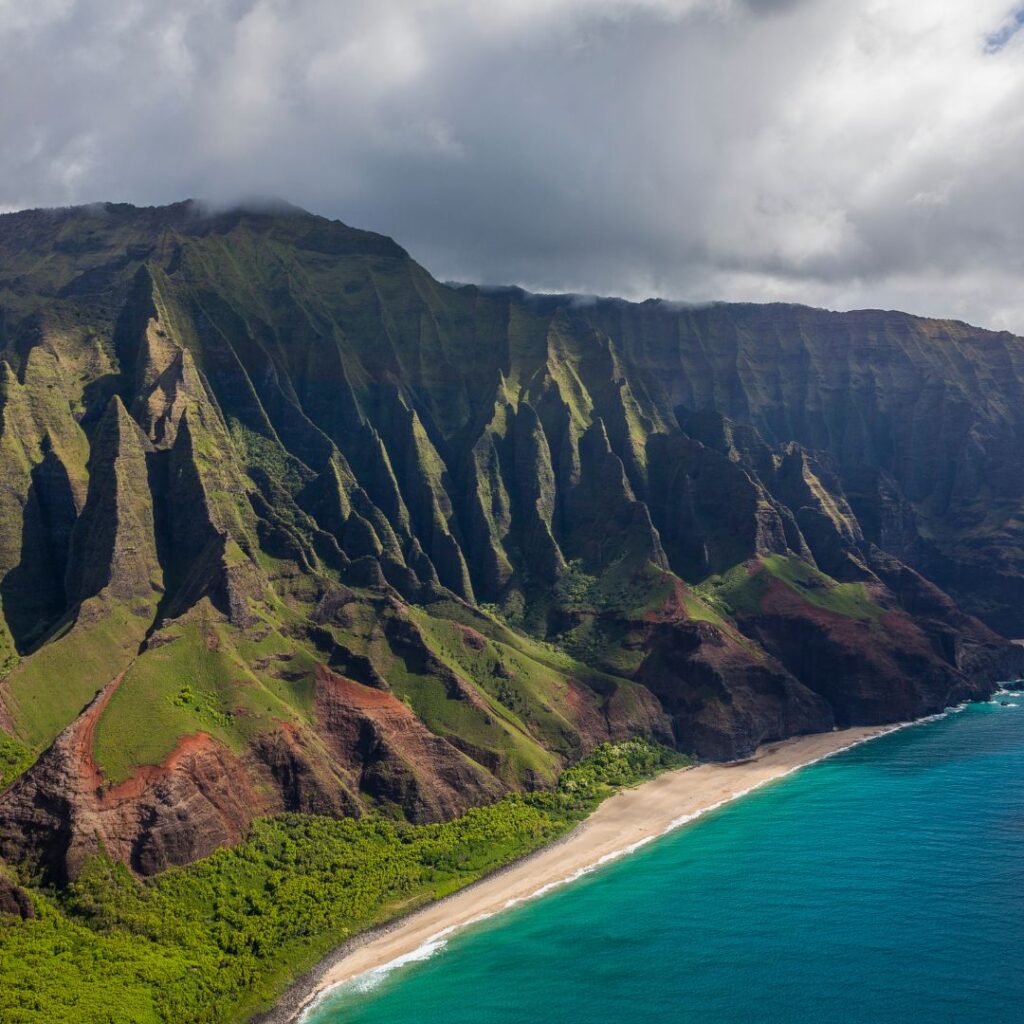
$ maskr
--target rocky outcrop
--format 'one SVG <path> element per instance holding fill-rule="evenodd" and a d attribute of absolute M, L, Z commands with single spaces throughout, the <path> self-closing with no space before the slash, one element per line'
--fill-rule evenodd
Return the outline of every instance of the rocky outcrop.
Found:
<path fill-rule="evenodd" d="M 23 920 L 29 920 L 35 918 L 35 908 L 27 891 L 13 881 L 4 874 L 0 872 L 0 915 L 8 915 L 17 917 Z"/>
<path fill-rule="evenodd" d="M 770 502 L 763 485 L 736 461 L 687 436 L 656 435 L 649 441 L 650 509 L 672 568 L 685 579 L 699 580 L 710 574 L 719 573 L 758 554 L 786 551 L 788 546 L 801 546 L 795 530 L 787 538 L 786 523 L 780 511 Z"/>
<path fill-rule="evenodd" d="M 255 790 L 236 759 L 204 733 L 185 738 L 163 764 L 143 770 L 124 783 L 107 787 L 92 757 L 93 737 L 98 719 L 120 681 L 120 676 L 107 686 L 79 719 L 66 729 L 31 769 L 0 797 L 0 854 L 8 860 L 31 864 L 49 880 L 60 883 L 74 877 L 87 858 L 103 851 L 123 861 L 142 874 L 152 874 L 174 864 L 184 864 L 242 838 L 253 816 L 273 809 Z"/>
<path fill-rule="evenodd" d="M 1024 467 L 1018 455 L 1024 420 L 1024 342 L 1010 334 L 989 332 L 958 322 L 929 320 L 891 311 L 864 310 L 841 314 L 791 305 L 715 305 L 685 309 L 657 302 L 634 305 L 609 301 L 582 309 L 579 317 L 615 338 L 636 382 L 661 406 L 693 412 L 708 410 L 755 428 L 770 445 L 796 442 L 809 451 L 829 452 L 869 539 L 906 560 L 992 626 L 1010 635 L 1024 634 L 1021 528 L 1011 511 L 1024 491 Z"/>
<path fill-rule="evenodd" d="M 161 764 L 141 768 L 125 781 L 109 785 L 93 757 L 96 724 L 121 680 L 116 678 L 18 781 L 0 797 L 0 856 L 29 865 L 57 884 L 74 877 L 89 857 L 104 851 L 144 875 L 189 862 L 242 838 L 254 816 L 284 811 L 358 816 L 367 805 L 399 809 L 416 822 L 448 820 L 475 805 L 497 799 L 508 790 L 490 772 L 443 738 L 428 731 L 409 707 L 393 696 L 320 667 L 316 671 L 316 705 L 319 739 L 286 727 L 258 737 L 242 759 L 204 732 L 184 737 Z"/>
<path fill-rule="evenodd" d="M 42 756 L 0 799 L 0 853 L 37 862 L 52 878 L 66 878 L 101 847 L 145 874 L 201 855 L 242 835 L 253 815 L 283 810 L 344 815 L 374 807 L 418 821 L 440 820 L 515 788 L 551 784 L 561 766 L 607 738 L 650 735 L 704 758 L 740 759 L 764 742 L 840 724 L 890 721 L 930 713 L 1024 671 L 1024 653 L 997 633 L 1024 634 L 1024 463 L 1024 340 L 877 310 L 842 315 L 790 306 L 632 304 L 439 285 L 394 242 L 298 211 L 210 213 L 182 204 L 148 211 L 122 206 L 0 216 L 0 278 L 17 282 L 17 301 L 4 308 L 0 356 L 0 725 Z M 161 742 L 140 745 L 129 774 L 94 732 L 110 694 L 82 709 L 127 664 L 133 665 L 130 724 L 149 722 Z M 118 761 L 117 783 L 105 780 L 106 761 Z"/>
<path fill-rule="evenodd" d="M 885 611 L 875 620 L 863 620 L 809 605 L 778 581 L 771 581 L 758 611 L 737 618 L 743 631 L 787 667 L 791 673 L 829 702 L 839 726 L 904 721 L 935 713 L 961 701 L 986 697 L 992 688 L 988 678 L 968 675 L 936 651 L 925 632 L 900 611 Z"/>
<path fill-rule="evenodd" d="M 32 647 L 65 611 L 68 603 L 64 582 L 72 526 L 85 501 L 87 476 L 85 466 L 89 450 L 86 436 L 73 416 L 67 400 L 69 385 L 66 370 L 47 345 L 34 346 L 22 362 L 20 378 L 6 358 L 0 357 L 0 523 L 0 598 L 3 602 L 11 646 L 23 651 Z"/>
<path fill-rule="evenodd" d="M 603 567 L 623 559 L 639 564 L 648 562 L 667 571 L 669 563 L 647 505 L 636 499 L 622 459 L 613 451 L 604 422 L 597 418 L 582 437 L 579 446 L 579 477 L 564 495 L 560 528 L 563 549 L 570 559 L 578 558 L 588 565 Z"/>
<path fill-rule="evenodd" d="M 339 768 L 352 782 L 352 788 L 377 802 L 403 808 L 414 822 L 448 820 L 474 805 L 497 800 L 506 788 L 484 769 L 445 740 L 426 729 L 411 709 L 392 695 L 365 686 L 321 667 L 316 676 L 318 718 Z"/>
<path fill-rule="evenodd" d="M 946 593 L 912 569 L 884 551 L 874 548 L 870 554 L 868 563 L 916 627 L 928 637 L 936 654 L 971 680 L 981 685 L 1024 676 L 1024 647 L 1010 643 L 979 620 L 964 613 Z"/>
<path fill-rule="evenodd" d="M 362 806 L 357 796 L 349 790 L 333 764 L 316 749 L 311 738 L 291 728 L 282 728 L 277 731 L 257 737 L 252 745 L 249 766 L 258 776 L 268 774 L 280 798 L 280 809 L 287 811 L 340 817 L 347 816 L 358 817 L 362 812 Z"/>
<path fill-rule="evenodd" d="M 829 703 L 802 683 L 778 661 L 745 647 L 710 622 L 693 621 L 658 624 L 651 632 L 647 644 L 648 650 L 636 677 L 657 695 L 672 716 L 677 747 L 707 759 L 729 761 L 749 756 L 763 743 L 805 733 L 829 731 L 836 721 Z"/>
<path fill-rule="evenodd" d="M 88 497 L 71 539 L 66 588 L 70 599 L 77 603 L 104 592 L 113 600 L 127 602 L 137 599 L 151 599 L 163 590 L 161 569 L 157 553 L 153 506 L 146 460 L 153 448 L 116 395 L 110 402 L 92 440 Z"/>

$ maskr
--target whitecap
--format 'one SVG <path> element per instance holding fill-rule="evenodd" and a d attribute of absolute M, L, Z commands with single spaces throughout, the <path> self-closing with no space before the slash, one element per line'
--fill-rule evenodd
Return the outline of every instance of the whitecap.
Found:
<path fill-rule="evenodd" d="M 369 991 L 376 987 L 393 971 L 407 964 L 426 960 L 447 945 L 447 939 L 440 937 L 440 932 L 438 936 L 431 937 L 415 949 L 352 979 L 349 987 L 351 991 L 362 993 Z"/>

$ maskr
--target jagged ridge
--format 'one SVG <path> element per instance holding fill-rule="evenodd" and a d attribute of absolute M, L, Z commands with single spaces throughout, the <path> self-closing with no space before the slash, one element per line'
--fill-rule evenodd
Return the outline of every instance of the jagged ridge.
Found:
<path fill-rule="evenodd" d="M 152 210 L 116 205 L 0 216 L 0 691 L 3 726 L 43 757 L 0 798 L 0 854 L 38 859 L 57 878 L 71 872 L 99 838 L 141 873 L 186 861 L 240 835 L 254 814 L 285 808 L 354 815 L 369 807 L 422 820 L 445 818 L 515 787 L 548 785 L 560 767 L 605 738 L 644 733 L 713 759 L 746 756 L 761 742 L 806 731 L 927 714 L 1019 670 L 1023 656 L 991 628 L 1018 633 L 1024 569 L 1019 528 L 1022 341 L 954 324 L 873 311 L 839 315 L 790 306 L 684 308 L 441 286 L 390 240 L 295 210 L 210 212 L 191 202 Z M 211 803 L 202 768 L 179 752 L 198 742 L 213 768 L 239 777 Z"/>

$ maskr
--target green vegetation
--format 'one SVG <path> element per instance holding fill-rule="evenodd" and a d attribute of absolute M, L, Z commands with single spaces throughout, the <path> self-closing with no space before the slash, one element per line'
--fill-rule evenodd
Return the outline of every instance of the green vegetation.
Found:
<path fill-rule="evenodd" d="M 687 586 L 682 593 L 682 597 L 687 616 L 691 620 L 708 622 L 718 627 L 731 636 L 736 637 L 737 635 L 734 629 L 713 604 Z"/>
<path fill-rule="evenodd" d="M 74 1020 L 80 1024 L 205 1024 L 240 1021 L 271 1002 L 289 982 L 331 948 L 357 932 L 459 888 L 560 835 L 617 788 L 634 784 L 662 770 L 687 764 L 681 755 L 640 740 L 600 746 L 583 762 L 565 771 L 556 790 L 510 797 L 445 824 L 414 826 L 371 818 L 356 821 L 292 815 L 257 822 L 245 843 L 142 884 L 106 857 L 96 858 L 64 894 L 35 892 L 35 920 L 6 919 L 0 929 L 0 1018 L 7 1024 Z"/>
<path fill-rule="evenodd" d="M 772 554 L 761 557 L 757 563 L 741 563 L 723 574 L 707 579 L 695 589 L 708 604 L 728 615 L 755 615 L 760 613 L 763 600 L 775 578 L 798 595 L 801 600 L 814 607 L 846 617 L 869 622 L 877 620 L 884 610 L 872 600 L 864 583 L 839 583 L 796 556 Z"/>
<path fill-rule="evenodd" d="M 554 595 L 558 604 L 571 608 L 582 608 L 595 611 L 612 610 L 639 615 L 646 611 L 656 610 L 671 592 L 674 582 L 671 574 L 649 563 L 639 566 L 627 559 L 605 567 L 599 576 L 590 575 L 585 570 L 581 560 L 577 559 L 567 563 L 567 571 L 554 588 Z"/>
<path fill-rule="evenodd" d="M 0 732 L 0 791 L 12 782 L 34 762 L 33 752 L 27 746 L 16 739 Z"/>
<path fill-rule="evenodd" d="M 43 749 L 79 714 L 101 688 L 129 665 L 153 613 L 150 607 L 143 616 L 137 610 L 122 603 L 93 598 L 86 602 L 76 624 L 65 623 L 64 629 L 17 666 L 4 682 L 14 698 L 18 711 L 16 723 L 19 738 L 37 750 Z"/>
<path fill-rule="evenodd" d="M 577 621 L 557 637 L 558 647 L 573 658 L 619 676 L 630 677 L 643 659 L 639 647 L 625 643 L 630 620 L 642 621 L 648 614 L 657 613 L 669 598 L 679 580 L 650 562 L 638 566 L 629 559 L 621 559 L 602 570 L 600 577 L 585 572 L 581 559 L 568 562 L 567 571 L 552 592 L 557 605 L 573 614 Z"/>
<path fill-rule="evenodd" d="M 768 573 L 780 580 L 800 595 L 803 600 L 814 606 L 847 617 L 872 622 L 884 612 L 872 599 L 863 583 L 839 583 L 795 556 L 771 555 L 762 558 L 762 563 Z"/>
<path fill-rule="evenodd" d="M 761 610 L 761 604 L 768 587 L 768 581 L 763 574 L 752 568 L 746 563 L 741 563 L 721 575 L 712 576 L 695 588 L 707 604 L 729 616 L 746 614 L 757 615 Z"/>
<path fill-rule="evenodd" d="M 804 404 L 826 425 L 860 422 L 837 389 L 812 373 L 796 402 L 767 338 L 787 337 L 801 366 L 828 363 L 837 329 L 909 380 L 948 379 L 950 343 L 969 372 L 955 377 L 971 409 L 999 409 L 1015 396 L 983 394 L 1009 351 L 958 326 L 862 315 L 843 321 L 796 307 L 714 307 L 695 315 L 663 304 L 585 303 L 438 284 L 392 241 L 314 217 L 111 206 L 4 218 L 0 392 L 0 706 L 15 738 L 0 737 L 0 787 L 12 781 L 116 677 L 122 680 L 94 720 L 92 755 L 108 786 L 163 762 L 199 731 L 230 752 L 259 798 L 338 778 L 368 817 L 358 823 L 287 817 L 259 823 L 243 846 L 145 884 L 100 859 L 67 894 L 38 893 L 35 922 L 0 928 L 0 1020 L 231 1021 L 269 1000 L 298 969 L 350 933 L 455 888 L 558 834 L 608 792 L 670 763 L 646 744 L 605 747 L 558 778 L 605 722 L 626 736 L 693 715 L 739 751 L 769 719 L 796 723 L 785 686 L 755 703 L 733 698 L 743 659 L 769 656 L 737 627 L 775 601 L 791 620 L 840 615 L 851 643 L 915 644 L 902 618 L 886 631 L 880 585 L 840 584 L 793 555 L 757 557 L 766 530 L 800 550 L 858 552 L 859 525 L 839 481 L 856 478 L 867 508 L 904 516 L 910 465 L 920 535 L 956 563 L 1003 570 L 996 553 L 1021 539 L 1020 501 L 947 502 L 952 466 L 921 456 L 931 439 L 889 378 L 866 365 L 836 371 L 872 380 L 867 407 L 893 410 L 850 467 L 838 449 L 822 460 L 789 440 L 812 435 Z M 438 745 L 384 754 L 338 740 L 352 727 L 389 733 L 393 696 L 453 747 L 450 764 L 549 791 L 506 800 L 449 824 L 418 829 L 400 821 L 419 796 L 460 776 L 433 766 Z M 93 828 L 90 791 L 69 771 L 40 773 L 41 796 L 6 791 L 4 832 L 31 864 L 55 830 Z M 128 849 L 144 824 L 172 840 L 202 826 L 183 763 L 181 803 L 124 786 L 126 812 L 101 825 L 107 849 Z M 961 426 L 1006 445 L 1005 417 L 940 423 L 948 451 L 962 450 Z M 682 641 L 709 647 L 693 656 L 722 679 L 712 694 L 696 672 L 674 672 Z M 396 786 L 377 802 L 369 768 Z M 295 752 L 295 771 L 276 771 L 284 743 Z M 971 600 L 1005 616 L 985 586 Z M 692 383 L 687 408 L 669 373 Z M 793 672 L 831 671 L 821 657 Z M 684 582 L 733 564 L 696 588 Z M 861 472 L 891 466 L 898 480 Z"/>
<path fill-rule="evenodd" d="M 139 765 L 159 764 L 173 752 L 181 737 L 206 731 L 238 752 L 250 737 L 280 721 L 302 722 L 312 705 L 314 657 L 308 650 L 273 627 L 269 617 L 247 633 L 229 628 L 204 600 L 186 616 L 161 632 L 159 640 L 134 661 L 97 724 L 94 754 L 108 781 L 117 782 L 129 777 Z"/>
<path fill-rule="evenodd" d="M 598 585 L 598 577 L 585 573 L 581 559 L 576 559 L 567 563 L 566 571 L 555 587 L 555 595 L 559 603 L 574 606 L 595 604 L 598 599 L 597 589 Z"/>
<path fill-rule="evenodd" d="M 188 709 L 194 713 L 198 718 L 207 720 L 217 725 L 224 727 L 230 726 L 233 717 L 221 709 L 216 695 L 205 691 L 195 691 L 189 684 L 182 686 L 177 695 L 173 700 L 174 706 Z"/>
<path fill-rule="evenodd" d="M 229 422 L 230 437 L 240 458 L 247 469 L 259 468 L 263 470 L 274 480 L 291 491 L 298 490 L 310 475 L 280 444 L 248 428 L 236 418 L 232 417 Z"/>
<path fill-rule="evenodd" d="M 396 697 L 408 704 L 432 731 L 493 755 L 499 777 L 516 786 L 528 775 L 554 784 L 561 761 L 580 756 L 579 731 L 574 715 L 575 701 L 587 701 L 599 715 L 610 696 L 639 685 L 590 668 L 549 644 L 514 631 L 501 622 L 455 601 L 433 603 L 428 611 L 410 605 L 397 612 L 385 604 L 353 602 L 346 606 L 345 626 L 330 623 L 323 629 L 347 650 L 370 659 Z M 388 639 L 398 619 L 408 623 L 401 628 L 419 639 L 406 644 Z"/>
<path fill-rule="evenodd" d="M 690 759 L 669 749 L 641 739 L 635 739 L 618 743 L 605 743 L 596 748 L 586 759 L 562 773 L 555 799 L 567 801 L 567 807 L 574 811 L 590 809 L 617 789 L 629 787 L 666 769 L 690 765 Z"/>

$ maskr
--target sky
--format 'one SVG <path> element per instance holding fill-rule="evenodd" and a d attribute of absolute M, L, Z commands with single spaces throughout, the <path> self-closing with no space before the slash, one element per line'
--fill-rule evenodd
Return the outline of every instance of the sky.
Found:
<path fill-rule="evenodd" d="M 830 308 L 882 307 L 955 318 L 1024 334 L 1024 4 L 996 0 L 196 0 L 0 0 L 0 210 L 112 200 L 155 205 L 194 196 L 219 204 L 269 195 L 395 238 L 440 279 L 639 298 L 658 296 L 681 300 L 797 301 Z"/>

